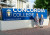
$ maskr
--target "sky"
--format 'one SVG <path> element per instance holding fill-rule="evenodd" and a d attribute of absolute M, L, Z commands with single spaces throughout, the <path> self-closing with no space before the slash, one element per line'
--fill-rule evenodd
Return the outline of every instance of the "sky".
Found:
<path fill-rule="evenodd" d="M 30 3 L 34 3 L 35 0 L 29 0 Z"/>
<path fill-rule="evenodd" d="M 35 5 L 34 1 L 35 3 L 35 0 L 28 0 L 30 5 L 30 8 L 33 8 L 33 5 Z"/>

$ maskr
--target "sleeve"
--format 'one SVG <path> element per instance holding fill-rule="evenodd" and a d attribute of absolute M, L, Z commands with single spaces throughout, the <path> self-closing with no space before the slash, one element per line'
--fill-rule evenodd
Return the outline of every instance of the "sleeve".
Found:
<path fill-rule="evenodd" d="M 44 19 L 43 17 L 43 21 L 44 23 Z"/>
<path fill-rule="evenodd" d="M 34 19 L 36 22 L 36 17 Z"/>

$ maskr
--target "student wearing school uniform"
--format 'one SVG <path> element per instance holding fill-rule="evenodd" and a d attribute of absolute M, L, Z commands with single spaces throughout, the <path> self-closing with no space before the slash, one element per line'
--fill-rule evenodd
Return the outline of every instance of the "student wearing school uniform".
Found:
<path fill-rule="evenodd" d="M 38 13 L 36 13 L 35 22 L 36 27 L 39 26 L 39 18 Z"/>
<path fill-rule="evenodd" d="M 40 26 L 41 24 L 40 28 L 43 28 L 43 25 L 44 19 L 42 14 L 40 20 Z"/>

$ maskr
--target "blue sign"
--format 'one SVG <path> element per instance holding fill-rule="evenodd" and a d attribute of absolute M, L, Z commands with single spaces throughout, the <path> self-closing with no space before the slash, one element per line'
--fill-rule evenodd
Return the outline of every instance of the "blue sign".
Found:
<path fill-rule="evenodd" d="M 42 14 L 43 16 L 44 17 L 42 18 L 47 19 L 47 9 L 23 9 L 11 8 L 2 8 L 2 20 L 27 20 L 34 19 L 36 15 L 37 12 L 40 19 Z"/>

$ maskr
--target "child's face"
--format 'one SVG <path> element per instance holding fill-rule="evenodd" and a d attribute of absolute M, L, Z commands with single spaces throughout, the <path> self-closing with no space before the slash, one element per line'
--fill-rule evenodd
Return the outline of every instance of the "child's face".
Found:
<path fill-rule="evenodd" d="M 40 16 L 43 18 L 43 15 Z"/>
<path fill-rule="evenodd" d="M 36 16 L 38 16 L 38 13 L 36 13 Z"/>

